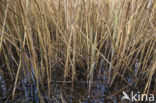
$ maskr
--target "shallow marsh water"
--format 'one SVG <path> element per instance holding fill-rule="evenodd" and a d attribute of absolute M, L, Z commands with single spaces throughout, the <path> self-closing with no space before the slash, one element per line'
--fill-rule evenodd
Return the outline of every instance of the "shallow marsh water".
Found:
<path fill-rule="evenodd" d="M 45 86 L 45 88 L 44 91 L 41 91 L 42 95 L 43 98 L 45 103 L 132 103 L 130 102 L 121 102 L 122 94 L 122 92 L 116 95 L 112 96 L 111 95 L 115 93 L 121 89 L 121 87 L 116 85 L 116 87 L 110 88 L 108 88 L 107 84 L 106 84 L 100 80 L 98 80 L 93 82 L 92 81 L 92 86 L 91 91 L 89 96 L 88 93 L 88 83 L 85 81 L 76 81 L 75 80 L 73 89 L 71 89 L 72 85 L 71 81 L 62 82 L 54 81 L 51 84 L 51 94 L 49 97 L 48 92 L 48 91 Z M 27 83 L 29 82 L 25 79 L 23 79 L 21 83 L 22 84 L 19 84 L 16 91 L 15 98 L 13 103 L 40 103 L 40 100 L 38 95 L 37 88 L 35 83 L 33 84 Z M 0 103 L 12 103 L 11 98 L 9 93 L 12 93 L 7 90 L 7 87 L 5 82 L 0 76 L 0 81 L 1 85 L 0 90 L 1 91 L 0 98 Z M 132 88 L 128 87 L 127 86 L 127 90 L 129 90 Z M 11 89 L 9 90 L 11 91 Z"/>
<path fill-rule="evenodd" d="M 89 85 L 87 81 L 74 81 L 73 84 L 73 89 L 72 86 L 72 82 L 70 81 L 63 81 L 63 78 L 61 78 L 62 76 L 59 77 L 60 81 L 57 81 L 59 75 L 61 75 L 63 75 L 58 73 L 54 73 L 54 77 L 50 85 L 51 85 L 51 94 L 49 97 L 48 93 L 47 84 L 44 85 L 44 89 L 40 91 L 42 92 L 41 93 L 45 103 L 117 103 L 121 102 L 122 94 L 121 90 L 117 95 L 116 93 L 124 87 L 124 83 L 122 81 L 118 81 L 110 88 L 108 84 L 108 79 L 109 81 L 108 75 L 108 71 L 104 71 L 106 70 L 101 66 L 99 70 L 97 71 L 97 75 L 95 76 L 93 81 L 91 81 L 91 90 L 90 92 L 88 91 Z M 33 67 L 31 67 L 32 69 L 32 75 L 31 75 L 28 73 L 27 72 L 27 77 L 22 77 L 24 78 L 20 79 L 18 84 L 16 90 L 15 96 L 14 103 L 40 103 L 40 100 L 38 95 L 37 86 L 34 77 Z M 12 89 L 14 85 L 10 85 L 3 77 L 4 76 L 0 75 L 0 103 L 12 103 L 11 99 Z M 134 79 L 130 77 L 126 79 L 131 85 L 135 84 L 135 81 L 132 80 Z M 130 86 L 126 86 L 127 91 L 128 90 L 131 90 Z M 125 103 L 127 102 L 122 102 Z"/>
<path fill-rule="evenodd" d="M 73 89 L 70 88 L 72 88 L 72 84 L 71 81 L 62 82 L 54 81 L 51 84 L 51 94 L 52 95 L 48 96 L 48 90 L 44 89 L 44 91 L 42 91 L 42 95 L 45 102 L 46 103 L 62 103 L 64 100 L 64 103 L 103 103 L 107 101 L 107 103 L 117 103 L 117 99 L 118 98 L 114 97 L 109 98 L 108 96 L 111 92 L 111 88 L 108 92 L 107 86 L 108 85 L 104 83 L 107 77 L 101 78 L 102 77 L 98 77 L 96 81 L 94 81 L 90 84 L 92 84 L 90 95 L 88 95 L 88 85 L 87 81 L 76 81 L 75 80 Z M 15 95 L 14 103 L 39 103 L 40 100 L 39 99 L 37 89 L 35 82 L 30 83 L 28 79 L 25 78 L 21 80 L 17 87 Z M 11 97 L 8 97 L 12 94 L 11 89 L 8 89 L 6 88 L 10 86 L 6 86 L 5 80 L 0 75 L 0 81 L 1 85 L 0 90 L 1 92 L 0 97 L 0 103 L 12 103 L 11 101 Z M 28 77 L 26 78 L 29 78 L 29 74 Z M 46 85 L 45 88 L 47 87 Z M 13 85 L 12 86 L 13 88 Z"/>

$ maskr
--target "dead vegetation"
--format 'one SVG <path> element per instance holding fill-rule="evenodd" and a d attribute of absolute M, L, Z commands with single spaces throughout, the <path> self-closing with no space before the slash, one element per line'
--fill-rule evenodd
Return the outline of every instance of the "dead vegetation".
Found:
<path fill-rule="evenodd" d="M 156 93 L 155 79 L 156 59 L 156 0 L 57 0 L 0 0 L 0 75 L 3 77 L 6 84 L 7 94 L 4 100 L 10 100 L 14 101 L 19 92 L 16 89 L 20 87 L 24 78 L 31 84 L 35 83 L 37 89 L 40 102 L 45 102 L 42 95 L 47 94 L 49 99 L 58 100 L 50 95 L 54 94 L 51 90 L 52 82 L 56 82 L 61 81 L 65 83 L 70 81 L 71 85 L 67 87 L 73 90 L 76 86 L 75 81 L 87 81 L 87 95 L 91 95 L 92 85 L 97 79 L 97 78 L 102 67 L 105 72 L 102 76 L 103 78 L 106 74 L 107 80 L 105 81 L 109 88 L 115 88 L 114 85 L 119 87 L 107 96 L 114 96 L 120 94 L 122 90 L 129 86 L 135 86 L 142 92 L 147 93 L 152 92 Z M 63 94 L 60 94 L 61 101 L 65 102 Z M 1 89 L 0 93 L 4 92 Z M 128 78 L 131 78 L 130 82 Z"/>

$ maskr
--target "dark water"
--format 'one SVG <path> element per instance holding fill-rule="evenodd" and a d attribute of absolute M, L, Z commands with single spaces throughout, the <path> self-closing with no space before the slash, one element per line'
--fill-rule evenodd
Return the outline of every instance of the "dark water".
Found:
<path fill-rule="evenodd" d="M 55 81 L 56 78 L 54 78 L 50 85 L 51 85 L 51 93 L 52 94 L 48 95 L 48 88 L 47 84 L 43 85 L 43 88 L 45 89 L 40 90 L 42 96 L 45 103 L 120 103 L 121 101 L 122 96 L 122 92 L 116 95 L 112 95 L 114 94 L 121 89 L 122 86 L 119 84 L 115 85 L 111 88 L 109 88 L 108 81 L 108 73 L 109 72 L 105 71 L 104 67 L 100 67 L 100 68 L 97 72 L 98 75 L 94 78 L 96 79 L 91 82 L 91 88 L 90 92 L 88 91 L 89 85 L 87 81 L 74 81 L 72 86 L 72 82 L 70 81 Z M 19 80 L 19 83 L 18 83 L 15 95 L 14 103 L 39 103 L 40 101 L 37 89 L 37 86 L 34 78 L 34 74 L 32 70 L 32 74 L 31 76 L 28 72 L 27 76 Z M 11 89 L 9 89 L 6 82 L 3 78 L 1 74 L 0 76 L 0 103 L 11 103 L 11 101 L 12 89 L 14 85 L 12 83 Z M 132 78 L 130 77 L 131 78 L 127 78 L 127 81 L 132 84 L 135 82 L 133 81 L 132 83 Z M 129 89 L 131 88 L 127 87 L 125 88 Z M 127 102 L 122 102 L 125 103 L 129 103 Z M 39 85 L 40 87 L 42 86 L 40 85 Z"/>
<path fill-rule="evenodd" d="M 99 76 L 100 79 L 91 83 L 92 85 L 90 95 L 88 95 L 88 83 L 85 81 L 76 81 L 73 83 L 74 85 L 72 89 L 72 83 L 69 81 L 63 82 L 53 81 L 51 84 L 51 94 L 49 97 L 48 93 L 48 90 L 46 89 L 42 90 L 41 92 L 45 103 L 62 103 L 64 100 L 64 103 L 103 103 L 107 100 L 108 102 L 107 94 L 108 96 L 107 85 L 104 83 L 106 78 L 105 76 L 102 80 Z M 28 79 L 24 78 L 17 87 L 15 95 L 14 103 L 39 103 L 39 98 L 37 90 L 37 87 L 35 83 L 35 80 L 30 82 Z M 5 81 L 3 79 L 1 75 L 0 77 L 0 103 L 11 103 L 11 97 L 8 96 L 12 94 L 10 94 L 6 93 L 8 92 Z M 113 97 L 111 98 L 109 98 L 111 103 L 117 103 L 117 98 Z M 47 86 L 48 85 L 45 85 L 45 89 Z M 29 78 L 29 74 L 28 77 L 26 78 Z M 13 85 L 12 86 L 13 88 Z"/>

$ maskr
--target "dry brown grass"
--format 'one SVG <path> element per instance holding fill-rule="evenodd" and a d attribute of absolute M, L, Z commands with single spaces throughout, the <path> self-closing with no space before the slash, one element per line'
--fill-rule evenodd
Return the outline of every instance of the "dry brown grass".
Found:
<path fill-rule="evenodd" d="M 145 86 L 140 88 L 143 92 L 149 92 L 151 85 L 156 85 L 150 83 L 155 79 L 156 59 L 156 0 L 57 0 L 59 1 L 51 0 L 1 0 L 0 3 L 0 68 L 3 68 L 2 71 L 7 72 L 8 79 L 9 77 L 14 84 L 12 94 L 12 100 L 14 100 L 14 96 L 16 93 L 17 84 L 23 76 L 28 77 L 25 75 L 34 75 L 37 86 L 38 93 L 41 102 L 44 102 L 40 89 L 43 88 L 44 83 L 47 82 L 48 94 L 50 97 L 51 93 L 51 83 L 54 77 L 51 73 L 61 71 L 64 81 L 72 81 L 72 89 L 74 85 L 73 81 L 79 81 L 79 76 L 85 77 L 84 81 L 88 81 L 88 90 L 90 94 L 93 79 L 97 74 L 100 61 L 103 61 L 105 69 L 108 73 L 108 84 L 111 88 L 114 82 L 117 82 L 116 78 L 124 82 L 128 85 L 130 85 L 126 78 L 129 74 L 136 82 L 138 88 L 141 80 Z M 83 71 L 82 75 L 79 71 Z"/>

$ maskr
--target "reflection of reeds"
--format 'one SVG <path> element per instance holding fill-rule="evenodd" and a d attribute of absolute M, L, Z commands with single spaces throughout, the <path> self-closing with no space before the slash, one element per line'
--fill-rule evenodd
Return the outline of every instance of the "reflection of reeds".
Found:
<path fill-rule="evenodd" d="M 140 80 L 145 86 L 141 86 L 140 91 L 149 92 L 154 84 L 151 84 L 155 76 L 156 52 L 155 53 L 156 43 L 155 29 L 156 23 L 156 1 L 154 0 L 145 1 L 139 0 L 122 0 L 124 1 L 115 0 L 61 0 L 56 1 L 42 0 L 1 0 L 0 3 L 0 66 L 2 75 L 10 79 L 13 84 L 12 87 L 12 100 L 14 100 L 18 86 L 22 79 L 25 77 L 30 84 L 34 83 L 37 88 L 37 92 L 41 102 L 44 102 L 43 96 L 44 86 L 47 86 L 49 98 L 53 94 L 51 90 L 51 84 L 54 78 L 59 81 L 72 81 L 72 89 L 74 89 L 74 81 L 83 81 L 78 79 L 81 78 L 88 82 L 88 93 L 91 93 L 92 84 L 96 79 L 97 76 L 101 77 L 101 75 L 107 76 L 107 80 L 104 80 L 109 87 L 113 87 L 113 83 L 117 85 L 118 81 L 124 82 L 121 88 L 123 88 L 128 85 L 132 85 L 132 80 L 134 85 L 140 87 Z M 102 73 L 100 68 L 101 60 L 103 65 L 104 73 L 99 75 L 98 73 Z M 64 102 L 63 94 L 59 95 Z M 126 78 L 131 78 L 131 82 Z M 56 78 L 53 74 L 55 74 Z"/>

